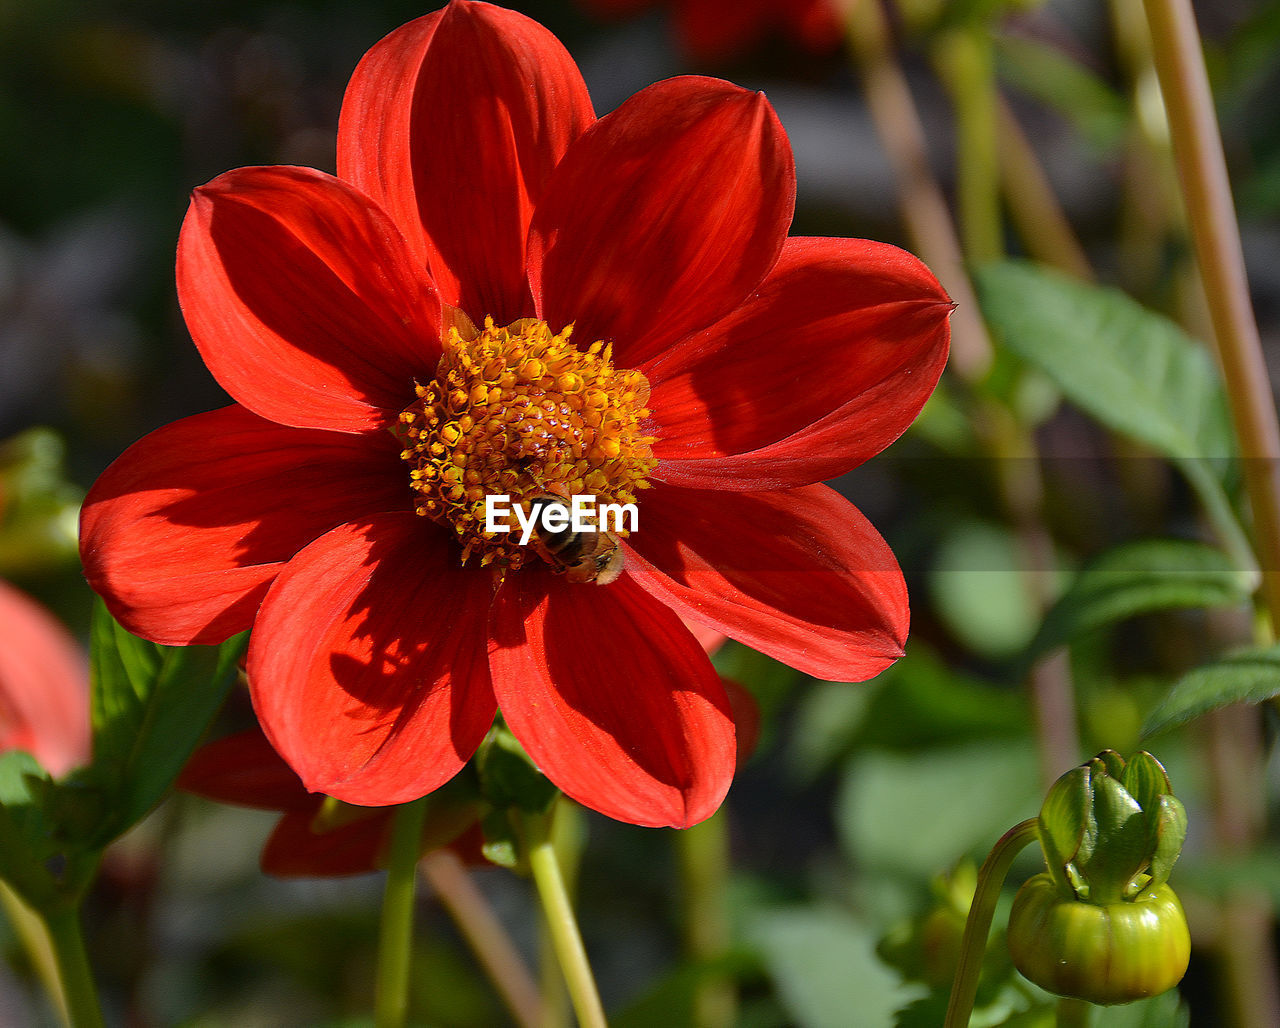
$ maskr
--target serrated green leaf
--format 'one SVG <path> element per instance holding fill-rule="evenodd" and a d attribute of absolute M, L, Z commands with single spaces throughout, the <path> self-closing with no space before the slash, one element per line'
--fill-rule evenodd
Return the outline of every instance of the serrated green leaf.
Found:
<path fill-rule="evenodd" d="M 1066 644 L 1084 633 L 1140 614 L 1163 610 L 1241 605 L 1251 593 L 1252 577 L 1236 568 L 1223 553 L 1204 544 L 1185 540 L 1141 540 L 1111 549 L 1082 568 L 1067 591 L 1048 612 L 1022 660 L 1028 665 L 1044 654 Z"/>
<path fill-rule="evenodd" d="M 1142 730 L 1144 738 L 1187 722 L 1206 713 L 1238 702 L 1259 703 L 1280 694 L 1280 644 L 1271 647 L 1246 650 L 1193 670 L 1180 678 L 1147 717 Z"/>
<path fill-rule="evenodd" d="M 1228 458 L 1233 452 L 1229 412 L 1219 374 L 1207 350 L 1167 319 L 1148 310 L 1117 290 L 1084 283 L 1025 261 L 1003 261 L 978 268 L 975 278 L 983 311 L 1000 343 L 1046 373 L 1072 402 L 1110 428 L 1143 442 L 1169 458 Z"/>
<path fill-rule="evenodd" d="M 100 789 L 104 798 L 102 815 L 85 845 L 101 847 L 136 823 L 159 801 L 180 770 L 226 697 L 246 636 L 239 636 L 220 646 L 168 647 L 140 640 L 118 625 L 99 600 L 92 616 L 90 654 L 91 711 L 94 733 L 93 762 L 76 778 L 82 787 Z"/>
<path fill-rule="evenodd" d="M 1252 558 L 1223 484 L 1235 451 L 1226 396 L 1219 373 L 1207 351 L 1174 324 L 1116 290 L 1083 283 L 1024 261 L 1005 261 L 985 265 L 976 271 L 975 280 L 983 313 L 997 341 L 1045 373 L 1072 403 L 1115 431 L 1146 444 L 1175 463 L 1185 475 L 1241 567 L 1252 570 Z"/>

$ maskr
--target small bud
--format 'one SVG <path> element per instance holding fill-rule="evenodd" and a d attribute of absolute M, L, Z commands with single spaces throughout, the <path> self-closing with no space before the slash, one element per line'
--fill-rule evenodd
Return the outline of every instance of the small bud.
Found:
<path fill-rule="evenodd" d="M 1187 969 L 1190 947 L 1188 928 L 1180 903 L 1166 883 L 1186 836 L 1186 815 L 1181 803 L 1174 797 L 1165 769 L 1149 753 L 1139 753 L 1127 765 L 1115 751 L 1103 751 L 1096 758 L 1062 776 L 1051 788 L 1039 814 L 1038 829 L 1048 871 L 1027 881 L 1017 895 L 1010 918 L 1008 942 L 1015 965 L 1024 976 L 1051 992 L 1102 1004 L 1123 1003 L 1163 992 L 1177 984 Z"/>

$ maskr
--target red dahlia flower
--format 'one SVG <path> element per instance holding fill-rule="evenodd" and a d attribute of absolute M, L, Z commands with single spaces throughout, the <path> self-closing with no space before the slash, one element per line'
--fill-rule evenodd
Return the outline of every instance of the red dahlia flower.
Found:
<path fill-rule="evenodd" d="M 843 27 L 836 0 L 666 0 L 665 6 L 670 6 L 679 40 L 691 56 L 698 60 L 717 61 L 751 50 L 775 34 L 784 35 L 811 53 L 822 54 L 836 50 L 843 37 Z M 626 16 L 654 6 L 659 0 L 580 0 L 585 8 L 602 16 Z"/>
<path fill-rule="evenodd" d="M 91 746 L 87 672 L 84 659 L 69 632 L 41 607 L 21 593 L 0 580 L 0 753 L 21 749 L 33 755 L 52 776 L 60 776 L 89 760 Z"/>
<path fill-rule="evenodd" d="M 457 1 L 386 36 L 360 62 L 342 103 L 337 177 L 292 166 L 237 169 L 196 190 L 179 242 L 177 288 L 188 327 L 209 369 L 237 403 L 160 428 L 133 446 L 97 481 L 83 509 L 82 552 L 88 578 L 126 628 L 161 643 L 212 643 L 252 626 L 248 671 L 255 708 L 268 737 L 309 788 L 361 806 L 400 803 L 434 790 L 464 766 L 499 710 L 535 762 L 569 796 L 612 817 L 644 825 L 690 826 L 716 810 L 734 774 L 734 731 L 724 687 L 681 616 L 712 627 L 822 679 L 853 680 L 875 675 L 901 654 L 909 618 L 903 578 L 885 542 L 850 504 L 821 482 L 870 458 L 905 430 L 931 391 L 946 358 L 950 301 L 913 256 L 874 241 L 786 237 L 794 202 L 794 168 L 785 135 L 765 97 L 707 78 L 660 81 L 597 121 L 578 70 L 556 39 L 527 17 L 482 3 Z M 485 496 L 504 493 L 529 511 L 548 494 L 639 504 L 639 529 L 615 543 L 624 565 L 610 585 L 590 562 L 565 573 L 560 544 L 526 546 L 484 529 Z"/>

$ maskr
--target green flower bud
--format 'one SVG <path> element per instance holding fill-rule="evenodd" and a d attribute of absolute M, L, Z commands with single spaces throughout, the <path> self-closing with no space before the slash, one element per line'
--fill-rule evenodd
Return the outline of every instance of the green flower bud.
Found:
<path fill-rule="evenodd" d="M 1190 954 L 1190 937 L 1181 904 L 1168 884 L 1146 889 L 1133 898 L 1100 906 L 1063 897 L 1051 875 L 1042 872 L 1026 882 L 1015 898 L 1009 921 L 1008 944 L 1015 966 L 1028 980 L 1057 995 L 1076 997 L 1099 1005 L 1124 1003 L 1162 993 L 1179 983 L 1187 968 Z"/>
<path fill-rule="evenodd" d="M 1186 811 L 1172 793 L 1165 769 L 1149 753 L 1139 753 L 1128 763 L 1109 750 L 1061 777 L 1050 789 L 1040 813 L 1037 827 L 1048 871 L 1029 880 L 1018 893 L 1011 915 L 1008 942 L 1015 965 L 1027 978 L 1051 992 L 1102 1004 L 1122 1003 L 1163 992 L 1181 980 L 1189 959 L 1189 934 L 1181 905 L 1166 882 L 1186 837 Z"/>

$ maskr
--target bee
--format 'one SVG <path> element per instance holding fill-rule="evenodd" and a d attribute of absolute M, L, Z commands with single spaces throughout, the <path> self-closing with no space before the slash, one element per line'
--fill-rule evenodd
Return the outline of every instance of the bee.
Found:
<path fill-rule="evenodd" d="M 541 524 L 540 508 L 544 506 L 558 506 L 567 510 L 567 503 L 562 497 L 551 494 L 541 494 L 529 500 L 531 511 L 539 517 L 539 521 L 530 539 L 530 544 L 556 574 L 564 575 L 567 581 L 575 584 L 590 583 L 607 586 L 619 577 L 623 569 L 625 555 L 615 534 L 604 531 L 574 531 L 570 525 L 559 531 L 548 531 Z"/>

